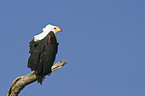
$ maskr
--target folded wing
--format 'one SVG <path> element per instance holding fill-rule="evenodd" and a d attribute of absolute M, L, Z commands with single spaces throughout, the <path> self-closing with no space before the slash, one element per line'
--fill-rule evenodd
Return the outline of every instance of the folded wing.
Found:
<path fill-rule="evenodd" d="M 36 43 L 33 39 L 30 43 L 30 49 L 29 53 L 31 54 L 28 61 L 28 68 L 31 68 L 31 70 L 34 70 L 36 74 L 38 82 L 41 84 L 42 84 L 42 80 L 45 75 L 50 75 L 52 71 L 51 72 L 51 67 L 52 67 L 58 50 L 58 45 L 57 40 L 54 33 L 52 31 L 50 32 L 49 32 L 47 36 L 43 39 L 39 41 L 36 41 Z"/>

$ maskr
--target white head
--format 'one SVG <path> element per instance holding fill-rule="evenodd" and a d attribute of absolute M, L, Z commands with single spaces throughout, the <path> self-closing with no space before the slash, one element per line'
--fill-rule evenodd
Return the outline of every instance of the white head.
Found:
<path fill-rule="evenodd" d="M 48 32 L 52 31 L 56 34 L 61 31 L 63 30 L 59 28 L 59 27 L 48 24 L 45 28 L 41 29 L 44 31 L 42 32 Z"/>
<path fill-rule="evenodd" d="M 34 41 L 38 41 L 43 39 L 50 31 L 51 31 L 55 32 L 53 33 L 56 34 L 61 31 L 63 30 L 59 28 L 59 27 L 48 24 L 45 28 L 41 29 L 43 30 L 43 32 L 35 36 L 34 37 Z"/>

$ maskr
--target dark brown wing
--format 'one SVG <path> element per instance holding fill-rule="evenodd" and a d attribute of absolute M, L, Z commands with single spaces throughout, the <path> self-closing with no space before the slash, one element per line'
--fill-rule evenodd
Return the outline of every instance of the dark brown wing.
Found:
<path fill-rule="evenodd" d="M 28 68 L 31 68 L 32 71 L 33 69 L 36 73 L 36 77 L 37 75 L 38 83 L 39 81 L 41 85 L 42 81 L 42 80 L 45 75 L 51 74 L 51 68 L 54 62 L 58 49 L 58 45 L 57 40 L 54 33 L 51 31 L 43 40 L 36 42 L 33 40 L 30 42 L 30 51 L 29 51 L 31 54 L 28 61 Z"/>

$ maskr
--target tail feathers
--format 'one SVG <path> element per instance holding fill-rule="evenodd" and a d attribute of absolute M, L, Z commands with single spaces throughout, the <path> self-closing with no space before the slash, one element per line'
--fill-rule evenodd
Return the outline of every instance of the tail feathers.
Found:
<path fill-rule="evenodd" d="M 42 81 L 44 81 L 46 75 L 39 73 L 41 74 L 37 74 L 35 70 L 35 72 L 37 78 L 37 82 L 41 84 L 42 86 Z M 49 76 L 52 74 L 50 73 L 46 74 Z"/>
<path fill-rule="evenodd" d="M 42 81 L 44 81 L 45 77 L 46 76 L 36 75 L 37 79 L 37 82 L 41 84 L 42 86 Z"/>
<path fill-rule="evenodd" d="M 37 78 L 37 82 L 41 84 L 42 86 L 42 81 L 44 81 L 46 75 L 45 75 L 35 73 Z M 47 75 L 49 76 L 52 74 L 50 73 L 48 74 Z"/>

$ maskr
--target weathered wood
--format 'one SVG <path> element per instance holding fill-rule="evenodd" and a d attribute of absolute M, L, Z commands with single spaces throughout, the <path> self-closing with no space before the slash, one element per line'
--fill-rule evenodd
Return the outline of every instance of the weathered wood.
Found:
<path fill-rule="evenodd" d="M 17 77 L 12 83 L 6 95 L 7 96 L 18 96 L 18 95 L 20 92 L 25 86 L 34 82 L 37 80 L 35 73 L 36 72 L 31 72 L 33 73 L 30 73 L 24 76 Z M 61 61 L 52 66 L 52 72 L 58 70 L 56 69 L 60 68 L 66 64 L 68 63 L 64 60 Z"/>

